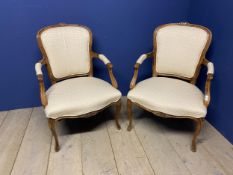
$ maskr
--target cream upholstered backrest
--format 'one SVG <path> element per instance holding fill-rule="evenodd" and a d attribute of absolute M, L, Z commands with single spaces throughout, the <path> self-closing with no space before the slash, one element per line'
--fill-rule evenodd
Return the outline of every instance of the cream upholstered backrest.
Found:
<path fill-rule="evenodd" d="M 195 74 L 197 67 L 209 46 L 210 38 L 211 34 L 208 29 L 203 27 L 189 24 L 169 24 L 158 27 L 155 32 L 154 37 L 156 48 L 156 60 L 155 67 L 157 74 L 172 75 L 179 77 L 182 77 L 191 79 Z"/>
<path fill-rule="evenodd" d="M 46 28 L 40 32 L 40 38 L 41 44 L 45 54 L 48 59 L 49 64 L 53 76 L 58 79 L 70 76 L 85 74 L 89 73 L 91 65 L 90 52 L 90 48 L 92 40 L 91 36 L 91 32 L 85 27 L 76 25 L 66 25 L 62 26 L 54 26 Z"/>

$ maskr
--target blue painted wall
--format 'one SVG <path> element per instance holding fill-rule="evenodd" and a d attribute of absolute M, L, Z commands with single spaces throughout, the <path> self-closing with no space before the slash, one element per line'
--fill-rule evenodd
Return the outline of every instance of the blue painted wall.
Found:
<path fill-rule="evenodd" d="M 232 11 L 233 1 L 231 0 L 220 1 L 216 0 L 152 0 L 117 0 L 119 1 L 107 0 L 98 1 L 92 0 L 42 0 L 38 1 L 34 0 L 4 0 L 0 2 L 0 58 L 1 62 L 0 71 L 0 110 L 4 110 L 25 107 L 40 106 L 38 83 L 34 71 L 34 65 L 41 57 L 36 40 L 36 34 L 39 29 L 45 26 L 61 22 L 70 23 L 76 23 L 86 25 L 92 29 L 94 37 L 93 49 L 98 52 L 103 53 L 110 58 L 114 66 L 114 72 L 118 81 L 120 88 L 124 95 L 127 93 L 129 84 L 133 74 L 133 66 L 139 55 L 152 50 L 152 36 L 154 28 L 163 23 L 186 21 L 203 25 L 211 29 L 213 33 L 213 42 L 208 53 L 209 59 L 215 63 L 216 71 L 212 89 L 212 100 L 207 117 L 209 121 L 227 137 L 233 143 L 233 119 L 231 110 L 232 106 L 233 92 L 232 94 L 233 85 L 231 68 L 233 68 L 233 15 Z M 108 80 L 106 68 L 99 61 L 95 61 L 95 76 Z M 148 60 L 141 66 L 139 79 L 151 76 L 151 61 Z M 203 87 L 205 78 L 201 78 L 198 83 Z M 205 70 L 203 70 L 201 77 L 205 77 Z"/>
<path fill-rule="evenodd" d="M 36 38 L 36 34 L 39 29 L 45 26 L 61 22 L 70 23 L 76 23 L 86 25 L 92 29 L 94 36 L 94 43 L 93 47 L 95 51 L 103 53 L 110 58 L 114 66 L 114 72 L 118 81 L 120 88 L 124 95 L 127 93 L 130 81 L 133 74 L 133 66 L 139 55 L 152 50 L 152 36 L 154 28 L 159 25 L 164 23 L 186 21 L 189 7 L 189 0 L 117 0 L 103 0 L 99 1 L 93 0 L 42 0 L 38 1 L 34 0 L 2 0 L 0 3 L 0 58 L 1 62 L 0 71 L 0 110 L 12 109 L 16 108 L 38 106 L 40 105 L 38 83 L 35 75 L 34 66 L 35 62 L 39 60 L 41 56 L 37 46 Z M 96 76 L 108 80 L 106 68 L 100 62 L 96 61 L 95 66 Z M 142 66 L 140 78 L 149 76 L 151 73 L 151 68 L 150 61 L 146 61 L 145 65 Z"/>
<path fill-rule="evenodd" d="M 207 27 L 212 31 L 213 35 L 213 41 L 210 49 L 207 56 L 214 64 L 216 69 L 214 79 L 212 85 L 212 100 L 211 104 L 209 108 L 207 119 L 227 138 L 233 143 L 233 117 L 232 112 L 233 106 L 232 102 L 233 96 L 233 72 L 232 74 L 233 68 L 233 13 L 232 9 L 233 5 L 233 0 L 226 0 L 222 1 L 216 0 L 196 0 L 191 3 L 189 14 L 189 21 L 192 23 L 197 23 L 203 25 Z M 203 78 L 199 80 L 199 84 L 203 84 L 204 79 Z M 205 78 L 205 75 L 201 76 Z"/>

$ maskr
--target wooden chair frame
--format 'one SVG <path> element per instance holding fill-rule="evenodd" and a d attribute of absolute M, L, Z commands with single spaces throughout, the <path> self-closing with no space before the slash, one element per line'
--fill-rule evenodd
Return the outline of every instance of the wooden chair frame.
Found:
<path fill-rule="evenodd" d="M 155 29 L 154 34 L 154 48 L 152 52 L 145 54 L 145 59 L 149 58 L 153 58 L 152 72 L 152 76 L 154 77 L 159 76 L 171 77 L 176 78 L 187 81 L 193 84 L 195 84 L 200 72 L 200 70 L 203 65 L 207 66 L 209 62 L 205 57 L 207 51 L 211 42 L 212 36 L 211 31 L 203 26 L 186 23 L 171 23 L 173 24 L 168 24 L 162 25 Z M 184 77 L 179 76 L 171 74 L 161 74 L 157 72 L 156 71 L 156 58 L 157 44 L 156 37 L 159 29 L 160 29 L 167 26 L 171 26 L 173 25 L 188 26 L 200 28 L 204 30 L 208 33 L 208 39 L 206 44 L 204 48 L 195 71 L 194 76 L 190 78 Z M 163 113 L 159 111 L 153 111 L 139 104 L 133 102 L 129 99 L 127 99 L 127 109 L 129 124 L 127 130 L 131 132 L 132 126 L 133 117 L 132 112 L 132 105 L 134 104 L 139 107 L 145 110 L 153 113 L 160 117 L 182 118 L 185 118 L 193 120 L 196 124 L 196 128 L 194 132 L 192 140 L 191 149 L 194 152 L 196 152 L 196 144 L 197 136 L 199 135 L 201 128 L 203 124 L 204 118 L 197 118 L 190 116 L 175 116 Z M 212 73 L 208 73 L 205 85 L 205 97 L 203 103 L 207 108 L 210 102 L 210 94 L 211 80 L 213 79 L 213 75 Z M 138 75 L 138 70 L 140 66 L 140 63 L 136 63 L 134 67 L 134 74 L 130 84 L 130 89 L 133 89 L 136 85 L 136 83 Z"/>
<path fill-rule="evenodd" d="M 92 33 L 90 29 L 85 26 L 80 25 L 76 24 L 70 24 L 60 23 L 55 25 L 54 25 L 43 28 L 37 33 L 37 37 L 38 45 L 43 57 L 39 62 L 41 64 L 46 66 L 51 83 L 54 84 L 60 81 L 65 80 L 71 78 L 87 76 L 93 77 L 93 59 L 98 57 L 101 61 L 100 55 L 92 50 Z M 61 78 L 57 78 L 53 75 L 51 67 L 48 59 L 47 54 L 43 46 L 41 38 L 41 34 L 46 30 L 53 28 L 61 27 L 65 27 L 63 26 L 76 26 L 84 28 L 89 32 L 90 40 L 89 46 L 90 56 L 90 69 L 88 73 L 86 74 L 78 74 Z M 110 106 L 114 105 L 116 110 L 115 119 L 116 125 L 118 129 L 121 129 L 119 122 L 119 118 L 121 107 L 121 99 L 116 102 L 112 103 L 109 105 L 100 110 L 94 111 L 86 114 L 75 116 L 62 116 L 56 119 L 48 118 L 48 124 L 53 136 L 55 140 L 55 149 L 56 153 L 60 149 L 57 132 L 56 131 L 56 122 L 61 120 L 64 119 L 75 118 L 86 117 L 90 117 L 97 114 L 99 112 Z M 48 103 L 46 95 L 45 87 L 43 78 L 43 74 L 38 74 L 37 77 L 39 82 L 40 92 L 40 96 L 42 105 L 45 109 Z M 106 66 L 108 71 L 112 86 L 117 89 L 118 85 L 116 80 L 113 74 L 113 66 L 110 62 L 106 64 Z"/>

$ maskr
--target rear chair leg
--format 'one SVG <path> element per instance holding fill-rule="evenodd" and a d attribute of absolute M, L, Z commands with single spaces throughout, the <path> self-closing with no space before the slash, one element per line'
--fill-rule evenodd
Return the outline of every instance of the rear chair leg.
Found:
<path fill-rule="evenodd" d="M 117 103 L 116 101 L 115 108 L 116 112 L 115 110 L 116 114 L 115 112 L 115 121 L 117 128 L 118 129 L 119 129 L 120 131 L 121 127 L 119 123 L 119 120 L 121 108 L 121 101 L 120 99 Z"/>
<path fill-rule="evenodd" d="M 200 133 L 201 127 L 202 127 L 203 119 L 197 119 L 195 120 L 196 124 L 196 127 L 192 140 L 191 150 L 194 152 L 196 152 L 196 143 L 197 137 Z"/>
<path fill-rule="evenodd" d="M 132 113 L 132 103 L 128 98 L 127 101 L 127 109 L 129 124 L 127 130 L 130 131 L 132 130 L 132 122 L 133 118 Z"/>
<path fill-rule="evenodd" d="M 56 130 L 56 120 L 54 119 L 49 118 L 48 120 L 48 124 L 53 136 L 55 140 L 55 150 L 57 153 L 60 149 L 58 138 Z"/>

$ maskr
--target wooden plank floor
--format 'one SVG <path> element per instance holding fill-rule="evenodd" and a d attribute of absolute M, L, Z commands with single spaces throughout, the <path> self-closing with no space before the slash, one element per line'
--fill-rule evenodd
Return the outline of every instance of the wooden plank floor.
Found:
<path fill-rule="evenodd" d="M 134 115 L 134 128 L 130 133 L 126 129 L 127 124 L 126 107 L 124 100 L 121 112 L 121 130 L 117 130 L 113 119 L 114 109 L 110 108 L 98 114 L 97 116 L 85 119 L 72 119 L 59 122 L 58 129 L 61 148 L 59 152 L 54 152 L 54 141 L 48 128 L 47 124 L 47 120 L 41 107 L 24 109 L 20 109 L 0 112 L 0 175 L 44 175 L 48 174 L 63 175 L 155 175 L 233 175 L 233 146 L 212 126 L 206 121 L 198 140 L 197 153 L 190 152 L 190 145 L 193 128 L 193 124 L 190 120 L 164 119 L 156 117 L 149 113 L 134 107 L 133 111 Z"/>

